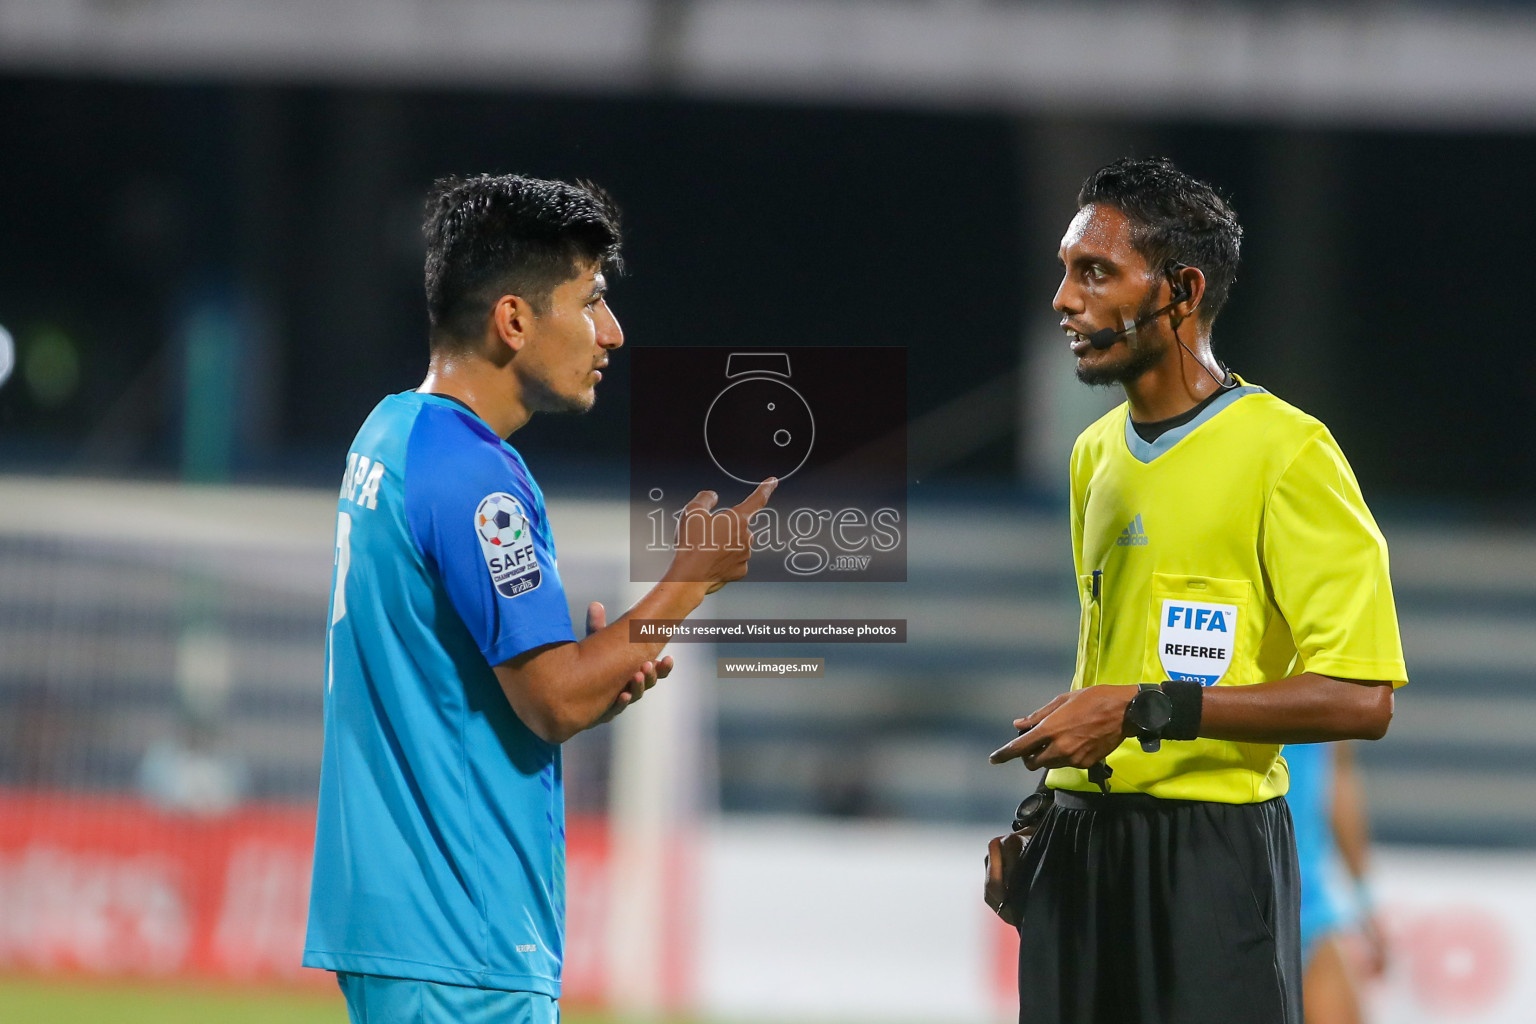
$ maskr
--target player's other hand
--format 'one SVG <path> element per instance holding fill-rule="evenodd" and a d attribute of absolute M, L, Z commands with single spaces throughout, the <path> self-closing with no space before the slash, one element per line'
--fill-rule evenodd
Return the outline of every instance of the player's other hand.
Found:
<path fill-rule="evenodd" d="M 1087 768 L 1108 756 L 1130 734 L 1125 721 L 1126 707 L 1137 692 L 1136 685 L 1096 685 L 1060 695 L 1032 714 L 1012 722 L 1020 735 L 991 754 L 989 760 L 996 765 L 1019 757 L 1030 770 L 1063 767 Z"/>
<path fill-rule="evenodd" d="M 595 724 L 603 724 L 611 721 L 636 701 L 660 679 L 669 676 L 673 666 L 673 660 L 669 655 L 655 662 L 646 661 L 630 680 Z"/>
<path fill-rule="evenodd" d="M 674 665 L 673 658 L 666 656 L 657 661 L 646 661 L 626 683 L 622 690 L 595 724 L 601 724 L 611 721 L 625 709 L 643 696 L 658 680 L 668 676 Z M 588 607 L 586 621 L 586 633 L 590 635 L 606 627 L 606 610 L 600 602 L 592 602 Z"/>
<path fill-rule="evenodd" d="M 1362 973 L 1368 978 L 1379 978 L 1384 975 L 1389 965 L 1390 956 L 1386 933 L 1381 922 L 1374 913 L 1366 914 L 1360 923 L 1359 934 L 1361 941 L 1361 963 Z"/>
<path fill-rule="evenodd" d="M 705 593 L 713 593 L 725 585 L 746 575 L 751 552 L 751 518 L 765 506 L 779 481 L 771 477 L 762 482 L 744 501 L 733 507 L 717 511 L 718 495 L 712 491 L 701 491 L 684 509 L 679 522 L 676 552 L 666 576 L 673 581 L 702 582 L 709 584 Z"/>

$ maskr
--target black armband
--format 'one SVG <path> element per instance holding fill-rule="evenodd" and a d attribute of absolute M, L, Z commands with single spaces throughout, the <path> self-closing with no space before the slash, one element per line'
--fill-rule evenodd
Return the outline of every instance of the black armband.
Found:
<path fill-rule="evenodd" d="M 1172 706 L 1172 718 L 1163 732 L 1163 738 L 1171 740 L 1192 740 L 1198 737 L 1202 718 L 1204 686 L 1197 681 L 1185 680 L 1170 680 L 1162 683 L 1160 687 L 1170 698 Z"/>

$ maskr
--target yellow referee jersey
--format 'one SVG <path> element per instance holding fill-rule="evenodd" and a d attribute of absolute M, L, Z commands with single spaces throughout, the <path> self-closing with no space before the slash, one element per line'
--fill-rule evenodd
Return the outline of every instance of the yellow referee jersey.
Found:
<path fill-rule="evenodd" d="M 1390 579 L 1386 544 L 1361 495 L 1357 481 L 1331 434 L 1319 421 L 1261 389 L 1241 381 L 1192 420 L 1148 443 L 1134 432 L 1124 403 L 1081 434 L 1071 458 L 1071 530 L 1082 612 L 1073 687 L 1195 679 L 1207 685 L 1245 685 L 1310 672 L 1348 679 L 1407 681 Z M 1160 752 L 1147 754 L 1132 737 L 1109 756 L 1111 792 L 1142 792 L 1156 797 L 1240 804 L 1266 800 L 1288 791 L 1288 774 L 1278 745 L 1213 740 L 1163 741 Z M 1054 769 L 1048 778 L 1051 787 L 1098 792 L 1082 769 Z"/>

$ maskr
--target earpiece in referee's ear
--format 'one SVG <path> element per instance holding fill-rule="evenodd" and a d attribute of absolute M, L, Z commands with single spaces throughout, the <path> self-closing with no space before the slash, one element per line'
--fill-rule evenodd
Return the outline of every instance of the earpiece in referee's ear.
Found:
<path fill-rule="evenodd" d="M 1164 271 L 1170 283 L 1170 303 L 1175 304 L 1189 300 L 1191 296 L 1191 289 L 1187 283 L 1180 274 L 1181 269 L 1186 269 L 1186 265 L 1178 263 L 1170 263 Z"/>

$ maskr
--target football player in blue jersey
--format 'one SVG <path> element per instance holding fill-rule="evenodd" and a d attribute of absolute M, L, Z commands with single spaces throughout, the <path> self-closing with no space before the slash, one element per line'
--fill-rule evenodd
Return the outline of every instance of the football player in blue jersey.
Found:
<path fill-rule="evenodd" d="M 1365 1017 L 1361 978 L 1379 976 L 1386 967 L 1387 950 L 1383 931 L 1369 895 L 1370 841 L 1364 794 L 1349 743 L 1287 745 L 1283 751 L 1291 784 L 1286 799 L 1293 816 L 1300 880 L 1300 934 L 1303 962 L 1303 993 L 1305 1024 L 1359 1024 Z"/>
<path fill-rule="evenodd" d="M 615 623 L 607 625 L 601 604 L 590 605 L 585 639 L 575 638 L 541 491 L 508 438 L 535 413 L 589 409 L 609 356 L 624 340 L 606 300 L 606 275 L 619 267 L 619 215 L 609 196 L 595 187 L 506 175 L 438 181 L 428 205 L 426 282 L 430 327 L 430 369 L 420 388 L 385 398 L 367 419 L 350 448 L 339 503 L 327 660 L 324 745 L 305 965 L 336 971 L 354 1024 L 514 1021 L 545 1024 L 557 1022 L 564 919 L 564 818 L 560 742 L 615 716 L 671 670 L 661 642 L 631 643 L 627 619 L 683 619 L 712 591 L 746 574 L 751 550 L 745 521 L 766 503 L 777 481 L 765 480 L 740 506 L 717 511 L 713 492 L 700 493 L 685 511 L 686 530 L 667 576 Z"/>

